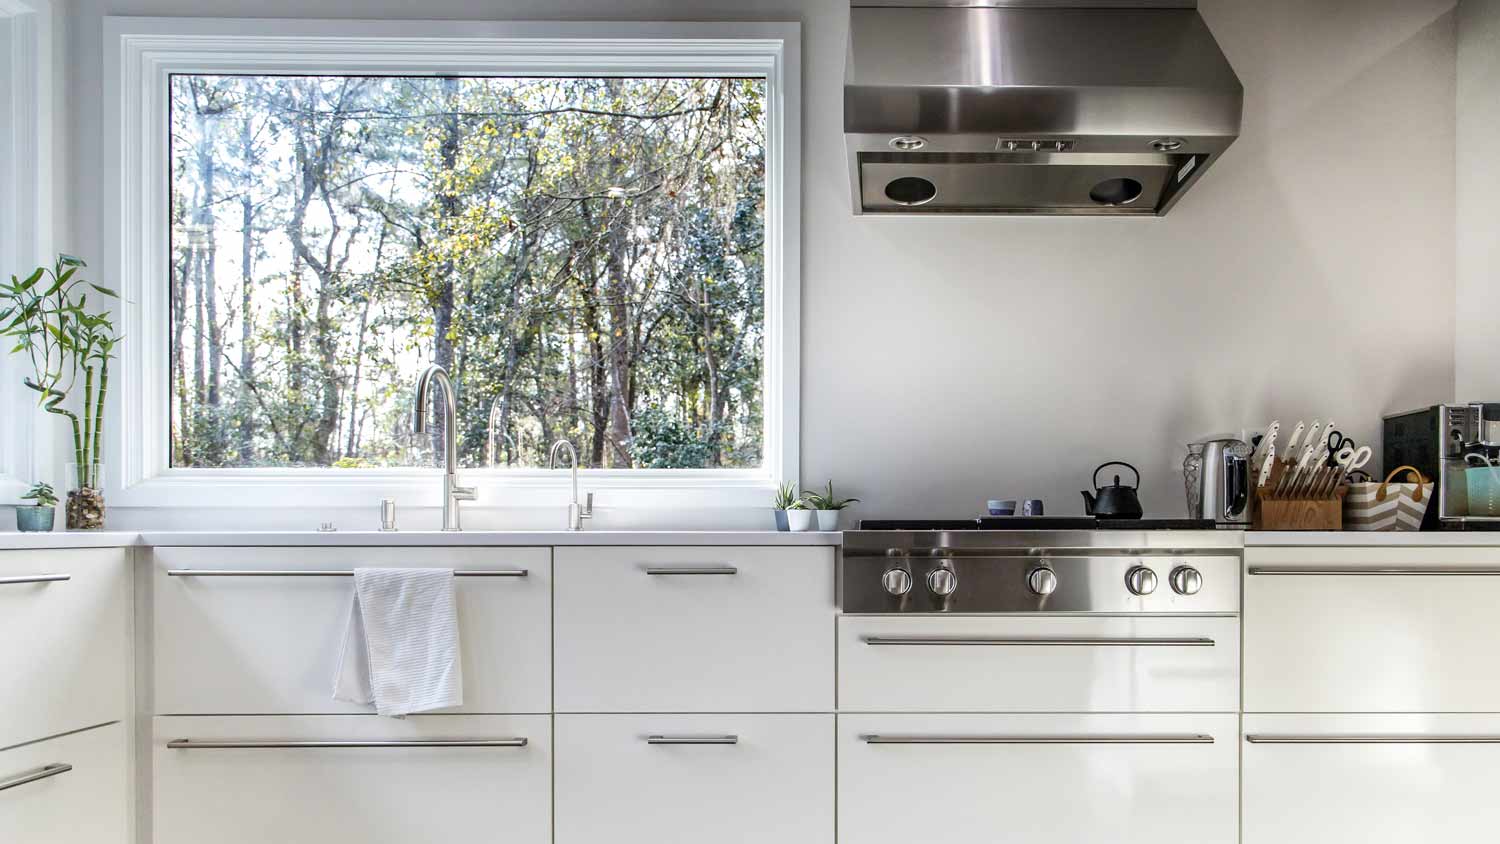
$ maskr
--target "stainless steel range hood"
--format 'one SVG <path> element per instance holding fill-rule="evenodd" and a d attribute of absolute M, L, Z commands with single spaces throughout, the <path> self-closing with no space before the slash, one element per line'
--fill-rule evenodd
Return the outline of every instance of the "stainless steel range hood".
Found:
<path fill-rule="evenodd" d="M 855 212 L 1065 215 L 1164 215 L 1238 136 L 1244 89 L 1191 0 L 853 0 L 844 92 L 844 121 Z"/>

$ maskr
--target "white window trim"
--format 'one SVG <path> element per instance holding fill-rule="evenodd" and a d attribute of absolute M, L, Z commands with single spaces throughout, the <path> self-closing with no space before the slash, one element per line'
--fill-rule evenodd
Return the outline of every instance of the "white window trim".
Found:
<path fill-rule="evenodd" d="M 384 470 L 176 469 L 169 467 L 167 309 L 168 176 L 167 76 L 173 73 L 389 73 L 624 75 L 645 72 L 741 74 L 765 77 L 768 89 L 766 239 L 766 462 L 760 470 L 583 470 L 588 489 L 616 491 L 615 506 L 649 509 L 661 507 L 765 507 L 777 482 L 797 477 L 799 467 L 800 209 L 800 25 L 793 23 L 569 23 L 338 21 L 105 17 L 105 204 L 107 265 L 118 266 L 121 291 L 122 358 L 113 369 L 106 432 L 106 493 L 112 506 L 305 507 L 309 505 L 364 505 L 382 496 L 429 507 L 440 503 L 436 469 Z M 480 486 L 480 506 L 560 503 L 568 493 L 564 473 L 538 470 L 464 470 L 464 480 Z"/>
<path fill-rule="evenodd" d="M 51 138 L 52 112 L 52 8 L 49 0 L 0 0 L 0 270 L 7 277 L 51 260 L 48 254 L 53 210 Z M 38 454 L 52 442 L 38 431 L 36 395 L 22 386 L 21 380 L 29 371 L 23 359 L 9 354 L 10 342 L 0 349 L 0 406 L 8 409 L 8 422 L 0 431 L 0 503 L 10 503 L 39 475 Z"/>

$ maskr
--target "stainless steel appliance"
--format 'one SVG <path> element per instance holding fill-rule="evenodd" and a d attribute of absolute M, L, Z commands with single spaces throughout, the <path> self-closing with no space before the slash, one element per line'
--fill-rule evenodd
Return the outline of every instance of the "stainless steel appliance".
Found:
<path fill-rule="evenodd" d="M 855 213 L 945 213 L 1064 215 L 1165 215 L 1239 135 L 1244 88 L 1196 8 L 1196 0 L 852 0 L 844 94 L 844 124 Z"/>
<path fill-rule="evenodd" d="M 1500 402 L 1442 404 L 1383 417 L 1383 456 L 1385 472 L 1403 465 L 1411 465 L 1436 482 L 1438 492 L 1435 511 L 1429 506 L 1427 525 L 1466 528 L 1500 528 L 1500 517 L 1471 510 L 1468 492 L 1470 471 L 1493 473 L 1495 469 L 1470 465 L 1470 455 L 1485 462 L 1500 460 Z"/>
<path fill-rule="evenodd" d="M 1183 465 L 1188 511 L 1191 517 L 1209 519 L 1223 527 L 1243 527 L 1250 523 L 1250 457 L 1253 450 L 1249 444 L 1236 438 L 1212 438 L 1190 444 Z"/>

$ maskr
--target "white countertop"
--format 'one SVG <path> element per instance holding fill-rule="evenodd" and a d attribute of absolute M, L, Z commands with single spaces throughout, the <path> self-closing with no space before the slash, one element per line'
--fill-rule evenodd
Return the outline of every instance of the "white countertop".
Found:
<path fill-rule="evenodd" d="M 175 546 L 523 546 L 658 545 L 701 546 L 837 546 L 842 539 L 839 532 L 714 531 L 471 531 L 453 532 L 431 531 L 333 531 L 271 531 L 267 532 L 225 531 L 188 532 L 176 531 L 145 531 L 141 532 L 66 532 L 34 533 L 0 532 L 0 549 L 47 549 L 140 546 L 162 547 Z"/>

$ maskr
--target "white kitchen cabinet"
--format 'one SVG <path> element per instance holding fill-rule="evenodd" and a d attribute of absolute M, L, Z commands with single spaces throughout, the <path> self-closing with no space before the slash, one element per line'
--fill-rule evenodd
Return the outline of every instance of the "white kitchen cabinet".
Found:
<path fill-rule="evenodd" d="M 1359 842 L 1363 844 L 1410 844 L 1414 842 L 1474 842 L 1494 840 L 1500 818 L 1500 716 L 1456 714 L 1428 715 L 1248 715 L 1244 717 L 1243 774 L 1244 844 L 1326 844 L 1330 842 Z"/>
<path fill-rule="evenodd" d="M 126 549 L 0 550 L 0 642 L 8 643 L 0 649 L 0 748 L 128 717 L 131 700 L 131 586 L 130 551 Z"/>
<path fill-rule="evenodd" d="M 1003 841 L 1067 844 L 1192 842 L 1196 844 L 1235 844 L 1238 837 L 1238 719 L 1236 715 L 1044 715 L 886 714 L 838 716 L 838 837 L 843 844 L 992 844 Z"/>
<path fill-rule="evenodd" d="M 333 678 L 351 604 L 353 577 L 264 575 L 280 571 L 349 571 L 356 567 L 441 567 L 485 572 L 525 572 L 525 576 L 468 576 L 456 578 L 465 705 L 452 711 L 468 713 L 545 713 L 551 710 L 551 556 L 546 548 L 383 548 L 157 548 L 153 552 L 154 713 L 159 714 L 297 714 L 369 712 L 369 708 L 332 700 Z M 251 573 L 246 576 L 213 576 L 224 571 Z"/>
<path fill-rule="evenodd" d="M 642 715 L 559 715 L 556 720 L 556 844 L 711 842 L 715 844 L 832 843 L 834 838 L 834 715 Z"/>
<path fill-rule="evenodd" d="M 1494 669 L 1500 644 L 1500 548 L 1251 548 L 1247 549 L 1244 608 L 1244 711 L 1270 713 L 1400 712 L 1500 712 L 1500 672 Z"/>
<path fill-rule="evenodd" d="M 844 711 L 1157 711 L 1236 712 L 1239 704 L 1239 646 L 1237 621 L 1234 617 L 901 616 L 840 616 L 839 620 L 839 708 Z"/>
<path fill-rule="evenodd" d="M 550 717 L 432 715 L 396 720 L 361 714 L 283 717 L 160 717 L 153 719 L 154 844 L 237 844 L 357 842 L 364 844 L 503 841 L 509 844 L 549 844 L 551 840 L 551 788 Z M 489 741 L 499 745 L 431 746 L 414 742 Z M 250 742 L 250 747 L 214 748 L 213 743 Z M 317 746 L 352 742 L 385 746 Z M 173 747 L 173 742 L 189 739 L 189 748 Z"/>
<path fill-rule="evenodd" d="M 834 554 L 831 548 L 733 547 L 581 547 L 556 549 L 555 638 L 557 712 L 769 712 L 830 711 L 834 695 Z"/>
<path fill-rule="evenodd" d="M 0 752 L 0 842 L 30 844 L 126 844 L 132 835 L 126 728 L 115 722 Z"/>

